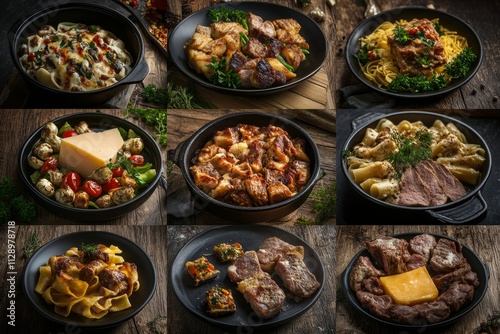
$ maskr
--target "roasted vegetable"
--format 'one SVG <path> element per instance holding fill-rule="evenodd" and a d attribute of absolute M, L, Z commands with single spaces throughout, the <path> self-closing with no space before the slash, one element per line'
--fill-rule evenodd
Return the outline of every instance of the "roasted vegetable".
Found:
<path fill-rule="evenodd" d="M 215 269 L 214 265 L 209 262 L 208 259 L 203 256 L 193 261 L 186 261 L 185 267 L 190 276 L 194 279 L 196 287 L 208 281 L 212 280 L 216 278 L 220 272 L 219 270 Z"/>

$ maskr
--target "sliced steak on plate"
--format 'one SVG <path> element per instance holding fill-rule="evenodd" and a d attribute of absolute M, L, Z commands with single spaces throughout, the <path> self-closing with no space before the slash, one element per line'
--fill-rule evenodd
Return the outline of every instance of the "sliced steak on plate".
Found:
<path fill-rule="evenodd" d="M 429 263 L 433 271 L 437 273 L 448 273 L 453 271 L 465 265 L 466 261 L 461 252 L 461 246 L 459 245 L 457 250 L 456 243 L 446 238 L 441 238 L 437 243 L 436 247 L 435 247 L 431 257 Z"/>
<path fill-rule="evenodd" d="M 303 258 L 302 254 L 295 252 L 290 252 L 280 257 L 275 267 L 275 272 L 282 280 L 284 285 L 293 295 L 302 298 L 310 297 L 321 285 L 318 281 L 313 273 L 311 273 L 302 259 Z"/>
<path fill-rule="evenodd" d="M 229 278 L 233 283 L 237 283 L 245 279 L 253 277 L 262 273 L 256 251 L 251 250 L 246 252 L 238 258 L 229 266 L 227 270 Z"/>
<path fill-rule="evenodd" d="M 304 250 L 303 246 L 295 246 L 288 243 L 276 237 L 271 237 L 264 240 L 259 247 L 257 254 L 262 270 L 269 272 L 273 271 L 277 261 L 279 257 L 291 251 L 296 251 L 303 256 Z"/>
<path fill-rule="evenodd" d="M 273 317 L 281 311 L 285 298 L 285 294 L 283 291 L 271 277 L 268 273 L 262 272 L 261 274 L 244 280 L 239 282 L 237 287 L 238 291 L 242 293 L 245 299 L 250 305 L 253 311 L 260 317 L 265 319 Z"/>

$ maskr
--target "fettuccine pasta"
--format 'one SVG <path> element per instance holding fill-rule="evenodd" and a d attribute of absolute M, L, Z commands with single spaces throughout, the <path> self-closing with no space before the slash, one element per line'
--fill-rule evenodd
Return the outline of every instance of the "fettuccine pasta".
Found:
<path fill-rule="evenodd" d="M 97 245 L 92 247 L 90 252 L 87 248 L 84 250 L 73 247 L 67 250 L 65 255 L 58 255 L 50 257 L 47 263 L 39 268 L 40 275 L 35 290 L 49 304 L 54 305 L 54 310 L 57 314 L 67 317 L 72 313 L 78 314 L 88 319 L 100 319 L 109 312 L 117 312 L 131 307 L 129 298 L 140 286 L 136 265 L 125 261 L 121 255 L 122 251 L 116 246 Z"/>

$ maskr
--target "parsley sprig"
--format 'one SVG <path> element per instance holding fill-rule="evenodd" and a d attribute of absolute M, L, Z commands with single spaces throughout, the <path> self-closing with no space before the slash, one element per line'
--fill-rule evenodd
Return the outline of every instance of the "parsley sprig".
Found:
<path fill-rule="evenodd" d="M 408 167 L 413 166 L 417 163 L 431 158 L 431 148 L 432 136 L 430 132 L 422 128 L 411 135 L 402 134 L 396 131 L 392 133 L 391 138 L 396 142 L 397 150 L 389 155 L 387 159 L 392 165 L 396 172 L 396 177 L 399 178 Z"/>

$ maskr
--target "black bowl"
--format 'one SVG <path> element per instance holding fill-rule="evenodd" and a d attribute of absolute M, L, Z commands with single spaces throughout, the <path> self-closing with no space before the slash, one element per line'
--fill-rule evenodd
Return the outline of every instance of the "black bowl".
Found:
<path fill-rule="evenodd" d="M 484 214 L 487 209 L 487 204 L 484 200 L 481 194 L 481 190 L 485 184 L 490 174 L 492 166 L 492 157 L 488 146 L 484 139 L 472 128 L 465 123 L 452 117 L 432 112 L 412 111 L 405 112 L 396 112 L 387 114 L 373 113 L 369 113 L 353 121 L 353 131 L 346 141 L 342 146 L 342 152 L 347 151 L 351 151 L 356 144 L 362 141 L 364 135 L 367 128 L 374 128 L 380 119 L 386 118 L 397 124 L 403 120 L 407 120 L 411 122 L 421 121 L 428 127 L 432 126 L 433 122 L 438 119 L 446 123 L 450 122 L 454 123 L 457 127 L 465 136 L 469 143 L 478 144 L 486 151 L 486 160 L 480 169 L 481 175 L 479 183 L 475 186 L 466 186 L 467 195 L 456 201 L 437 206 L 425 207 L 409 207 L 392 204 L 376 198 L 367 193 L 358 185 L 352 179 L 349 174 L 347 165 L 344 159 L 341 162 L 341 167 L 344 174 L 350 184 L 360 195 L 374 203 L 383 207 L 397 210 L 401 210 L 409 214 L 426 212 L 430 215 L 438 220 L 446 223 L 457 224 L 469 223 Z"/>
<path fill-rule="evenodd" d="M 63 205 L 57 202 L 52 198 L 47 197 L 37 190 L 34 184 L 30 181 L 30 176 L 34 171 L 29 165 L 27 159 L 32 153 L 32 149 L 35 144 L 41 140 L 41 132 L 45 124 L 32 133 L 25 142 L 20 152 L 18 159 L 20 175 L 23 182 L 34 199 L 42 206 L 48 209 L 57 215 L 73 220 L 85 222 L 109 220 L 122 216 L 132 211 L 141 205 L 152 195 L 160 181 L 163 168 L 162 158 L 160 148 L 153 138 L 144 130 L 136 125 L 128 121 L 117 116 L 96 112 L 90 112 L 86 113 L 78 113 L 62 116 L 51 121 L 60 128 L 66 122 L 73 125 L 85 120 L 93 131 L 102 131 L 113 128 L 121 127 L 127 130 L 132 129 L 143 139 L 145 147 L 141 154 L 144 155 L 146 162 L 151 162 L 156 170 L 156 175 L 153 181 L 135 197 L 126 203 L 108 208 L 94 209 L 84 209 L 71 207 Z"/>
<path fill-rule="evenodd" d="M 419 99 L 432 98 L 444 95 L 460 87 L 469 81 L 475 74 L 478 70 L 481 64 L 483 56 L 483 49 L 481 41 L 476 33 L 466 22 L 451 14 L 438 10 L 421 7 L 402 7 L 391 9 L 380 13 L 364 20 L 355 29 L 351 34 L 346 45 L 346 58 L 348 66 L 354 75 L 364 84 L 375 91 L 396 98 Z M 435 91 L 423 93 L 394 93 L 379 87 L 365 77 L 354 55 L 358 52 L 360 47 L 359 38 L 363 37 L 373 32 L 377 26 L 386 21 L 394 22 L 403 19 L 408 21 L 415 18 L 425 18 L 432 19 L 439 18 L 440 24 L 466 38 L 469 46 L 478 57 L 466 77 L 459 79 L 455 79 L 445 88 Z"/>
<path fill-rule="evenodd" d="M 453 314 L 448 318 L 437 323 L 424 325 L 420 324 L 400 324 L 382 319 L 375 316 L 365 309 L 358 300 L 354 291 L 349 288 L 349 276 L 352 269 L 357 260 L 361 256 L 372 257 L 366 248 L 357 253 L 347 266 L 341 275 L 341 285 L 350 305 L 351 305 L 361 314 L 366 317 L 385 326 L 408 332 L 416 332 L 421 333 L 425 330 L 430 330 L 445 327 L 459 320 L 476 307 L 481 302 L 487 291 L 490 274 L 486 265 L 482 261 L 471 249 L 462 244 L 462 252 L 467 261 L 471 265 L 472 271 L 476 272 L 479 280 L 480 284 L 475 290 L 473 299 L 471 303 L 463 307 L 457 312 Z M 394 237 L 409 240 L 420 233 L 405 233 L 394 235 Z M 444 238 L 451 240 L 458 244 L 461 244 L 456 240 L 447 236 L 429 233 L 437 239 Z"/>
<path fill-rule="evenodd" d="M 23 293 L 36 311 L 46 318 L 57 323 L 76 328 L 92 329 L 114 327 L 132 318 L 148 304 L 156 289 L 156 269 L 151 259 L 139 245 L 128 239 L 116 234 L 104 231 L 83 231 L 64 235 L 49 242 L 37 250 L 30 259 L 23 272 L 22 285 Z M 42 296 L 34 291 L 39 277 L 39 267 L 46 264 L 51 256 L 63 254 L 71 247 L 79 247 L 82 243 L 89 244 L 99 243 L 107 246 L 114 245 L 120 248 L 125 261 L 136 264 L 139 276 L 140 288 L 130 296 L 130 302 L 133 307 L 117 312 L 110 312 L 100 319 L 87 319 L 74 314 L 64 317 L 54 312 L 54 306 L 46 303 Z"/>
<path fill-rule="evenodd" d="M 179 70 L 197 83 L 205 87 L 226 93 L 243 95 L 256 94 L 267 94 L 286 90 L 308 79 L 320 70 L 326 58 L 327 52 L 327 41 L 324 33 L 316 22 L 307 16 L 291 8 L 276 4 L 271 3 L 247 1 L 249 2 L 232 2 L 208 7 L 200 10 L 192 14 L 178 24 L 169 37 L 168 48 L 170 59 Z M 234 10 L 241 10 L 253 13 L 269 20 L 283 18 L 292 18 L 298 21 L 302 28 L 300 32 L 310 46 L 310 53 L 302 63 L 296 73 L 297 77 L 289 81 L 284 85 L 260 89 L 237 89 L 224 87 L 213 84 L 202 75 L 197 73 L 188 66 L 187 59 L 183 47 L 194 33 L 197 25 L 201 24 L 206 26 L 210 25 L 211 21 L 207 14 L 209 10 L 222 6 Z"/>
<path fill-rule="evenodd" d="M 194 198 L 195 211 L 207 210 L 221 218 L 241 223 L 249 223 L 271 221 L 284 217 L 300 207 L 307 199 L 315 184 L 320 178 L 320 160 L 319 151 L 313 140 L 306 131 L 292 121 L 280 116 L 256 112 L 244 112 L 223 116 L 208 123 L 193 134 L 190 138 L 179 144 L 175 150 L 169 152 L 169 158 L 180 168 L 188 187 Z M 281 202 L 269 205 L 257 207 L 241 207 L 225 203 L 212 198 L 197 187 L 190 172 L 191 161 L 199 150 L 210 140 L 217 131 L 239 124 L 248 124 L 258 126 L 266 126 L 271 124 L 283 128 L 293 138 L 298 137 L 306 140 L 306 153 L 310 159 L 311 176 L 309 181 L 299 193 Z"/>
<path fill-rule="evenodd" d="M 302 239 L 280 228 L 265 226 L 224 226 L 210 229 L 189 240 L 178 253 L 172 264 L 170 272 L 173 290 L 181 302 L 187 309 L 208 322 L 233 330 L 238 329 L 238 333 L 249 333 L 282 325 L 295 319 L 311 308 L 320 296 L 326 279 L 323 265 L 321 259 L 313 248 Z M 257 250 L 264 239 L 275 236 L 293 245 L 303 246 L 305 255 L 304 260 L 309 269 L 321 284 L 320 288 L 309 297 L 298 303 L 290 298 L 286 298 L 281 312 L 271 319 L 262 319 L 256 316 L 241 294 L 236 289 L 236 285 L 227 278 L 227 267 L 231 264 L 219 262 L 214 255 L 206 255 L 208 249 L 209 253 L 215 245 L 225 242 L 239 242 L 245 250 Z M 205 293 L 208 288 L 215 285 L 231 290 L 237 307 L 236 314 L 218 318 L 210 317 L 206 311 L 206 304 L 204 303 Z M 185 263 L 200 257 L 202 255 L 207 256 L 210 262 L 221 272 L 215 280 L 195 288 L 193 279 L 189 276 L 185 268 Z M 273 279 L 283 288 L 282 281 L 273 275 Z"/>
<path fill-rule="evenodd" d="M 120 93 L 129 85 L 141 82 L 148 73 L 149 68 L 144 56 L 144 42 L 140 32 L 133 22 L 116 10 L 92 3 L 67 3 L 42 9 L 32 14 L 20 23 L 15 24 L 9 32 L 9 44 L 11 57 L 16 68 L 22 77 L 27 83 L 34 95 L 43 97 L 44 101 L 52 101 L 53 105 L 62 106 L 73 106 L 80 107 L 85 106 L 100 105 Z M 18 52 L 22 44 L 26 43 L 28 37 L 34 34 L 43 26 L 47 24 L 55 26 L 61 22 L 73 22 L 91 25 L 99 25 L 103 28 L 113 33 L 124 42 L 126 47 L 133 59 L 132 70 L 126 77 L 111 86 L 91 91 L 79 92 L 65 91 L 43 85 L 26 73 L 19 61 Z"/>

